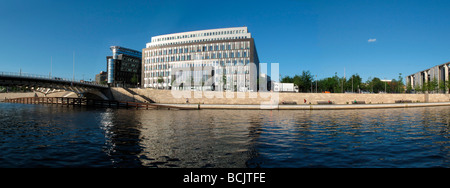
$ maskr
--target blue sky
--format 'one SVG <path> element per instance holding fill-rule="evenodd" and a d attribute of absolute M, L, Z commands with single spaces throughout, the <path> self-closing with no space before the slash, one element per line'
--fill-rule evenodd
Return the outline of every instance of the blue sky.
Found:
<path fill-rule="evenodd" d="M 342 77 L 345 67 L 346 75 L 357 73 L 362 76 L 364 81 L 371 77 L 394 79 L 401 73 L 405 76 L 433 66 L 450 61 L 450 1 L 446 0 L 353 0 L 340 0 L 234 1 L 176 1 L 141 1 L 97 0 L 93 1 L 79 0 L 0 0 L 0 71 L 18 72 L 21 68 L 23 72 L 48 75 L 50 71 L 50 59 L 53 58 L 53 76 L 72 78 L 72 58 L 75 50 L 75 78 L 94 79 L 95 75 L 106 68 L 106 56 L 111 54 L 109 47 L 115 45 L 141 50 L 152 36 L 187 31 L 228 27 L 247 26 L 255 39 L 260 61 L 264 63 L 279 63 L 280 75 L 289 75 L 300 74 L 302 70 L 309 70 L 320 79 L 337 74 Z"/>

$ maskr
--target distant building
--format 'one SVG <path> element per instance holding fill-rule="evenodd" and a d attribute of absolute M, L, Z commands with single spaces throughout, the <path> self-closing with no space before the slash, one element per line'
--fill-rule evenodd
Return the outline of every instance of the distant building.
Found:
<path fill-rule="evenodd" d="M 410 75 L 406 77 L 407 87 L 409 87 L 409 85 L 412 89 L 421 88 L 422 88 L 424 83 L 428 83 L 434 80 L 436 80 L 438 84 L 443 84 L 447 85 L 447 83 L 449 80 L 449 72 L 450 62 L 448 62 L 443 64 L 435 66 L 425 70 Z"/>
<path fill-rule="evenodd" d="M 112 86 L 127 87 L 135 87 L 140 85 L 141 76 L 142 58 L 142 53 L 138 51 L 118 46 L 111 46 L 110 48 L 113 54 L 112 56 L 107 56 L 107 83 Z"/>
<path fill-rule="evenodd" d="M 100 73 L 96 75 L 95 80 L 96 83 L 99 84 L 103 84 L 107 83 L 107 72 L 101 71 Z"/>
<path fill-rule="evenodd" d="M 234 27 L 232 28 L 225 28 L 194 31 L 162 35 L 152 37 L 150 42 L 146 44 L 146 48 L 143 51 L 143 60 L 142 86 L 148 88 L 160 88 L 180 90 L 212 90 L 221 91 L 225 90 L 240 91 L 257 91 L 257 78 L 259 70 L 259 61 L 254 40 L 246 27 Z"/>
<path fill-rule="evenodd" d="M 272 82 L 271 77 L 264 73 L 261 73 L 259 77 L 258 90 L 261 91 L 270 91 L 272 88 Z"/>

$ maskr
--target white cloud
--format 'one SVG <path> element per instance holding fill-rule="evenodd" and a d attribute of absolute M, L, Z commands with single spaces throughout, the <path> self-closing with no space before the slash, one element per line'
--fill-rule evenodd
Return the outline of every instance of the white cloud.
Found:
<path fill-rule="evenodd" d="M 369 43 L 374 42 L 376 42 L 377 39 L 375 38 L 371 39 L 368 40 Z"/>

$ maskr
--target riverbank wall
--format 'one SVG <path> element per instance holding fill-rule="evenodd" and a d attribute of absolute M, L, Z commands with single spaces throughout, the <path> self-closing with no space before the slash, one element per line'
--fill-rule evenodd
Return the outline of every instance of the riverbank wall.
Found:
<path fill-rule="evenodd" d="M 326 93 L 288 93 L 266 92 L 230 92 L 208 91 L 177 91 L 165 90 L 143 89 L 134 88 L 130 89 L 137 94 L 151 99 L 157 103 L 170 104 L 186 104 L 187 101 L 192 104 L 215 104 L 234 105 L 238 104 L 247 105 L 274 104 L 280 104 L 284 102 L 288 103 L 305 104 L 317 104 L 321 102 L 332 102 L 332 104 L 352 104 L 353 101 L 364 101 L 365 104 L 389 104 L 394 103 L 399 100 L 408 100 L 414 103 L 425 103 L 450 102 L 450 94 L 370 94 Z"/>
<path fill-rule="evenodd" d="M 288 93 L 266 92 L 230 92 L 208 91 L 177 91 L 165 90 L 145 89 L 131 88 L 126 90 L 121 88 L 110 88 L 115 100 L 131 102 L 140 102 L 145 103 L 150 99 L 156 103 L 167 104 L 186 104 L 186 100 L 190 104 L 233 105 L 244 105 L 279 104 L 285 103 L 301 105 L 306 104 L 316 105 L 321 102 L 330 102 L 335 105 L 341 105 L 350 104 L 354 101 L 364 102 L 366 104 L 392 104 L 399 100 L 406 100 L 415 103 L 427 103 L 450 102 L 450 94 L 353 94 L 331 93 Z M 36 95 L 40 97 L 45 95 L 38 92 L 30 92 L 28 93 L 0 93 L 0 103 L 6 98 L 32 97 Z M 73 92 L 59 92 L 46 95 L 49 97 L 77 97 Z"/>
<path fill-rule="evenodd" d="M 27 92 L 19 93 L 21 92 L 0 93 L 0 102 L 2 102 L 6 99 L 20 98 L 29 97 L 33 97 L 37 96 L 40 97 L 77 97 L 76 93 L 68 91 L 61 91 L 59 92 L 52 93 L 45 95 L 40 92 Z"/>
<path fill-rule="evenodd" d="M 6 99 L 16 98 L 31 97 L 35 97 L 37 95 L 39 97 L 43 97 L 44 95 L 44 94 L 37 92 L 26 92 L 22 93 L 0 93 L 0 102 L 2 102 Z"/>

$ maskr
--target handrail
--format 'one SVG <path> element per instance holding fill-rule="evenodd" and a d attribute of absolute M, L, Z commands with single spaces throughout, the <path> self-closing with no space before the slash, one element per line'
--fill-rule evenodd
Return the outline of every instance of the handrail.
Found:
<path fill-rule="evenodd" d="M 66 81 L 68 82 L 79 83 L 87 85 L 98 86 L 107 87 L 107 85 L 94 83 L 92 82 L 88 82 L 79 80 L 75 80 L 64 78 L 49 76 L 35 74 L 19 72 L 20 73 L 14 72 L 6 72 L 0 71 L 0 76 L 18 77 L 27 78 L 36 78 L 46 80 Z"/>

